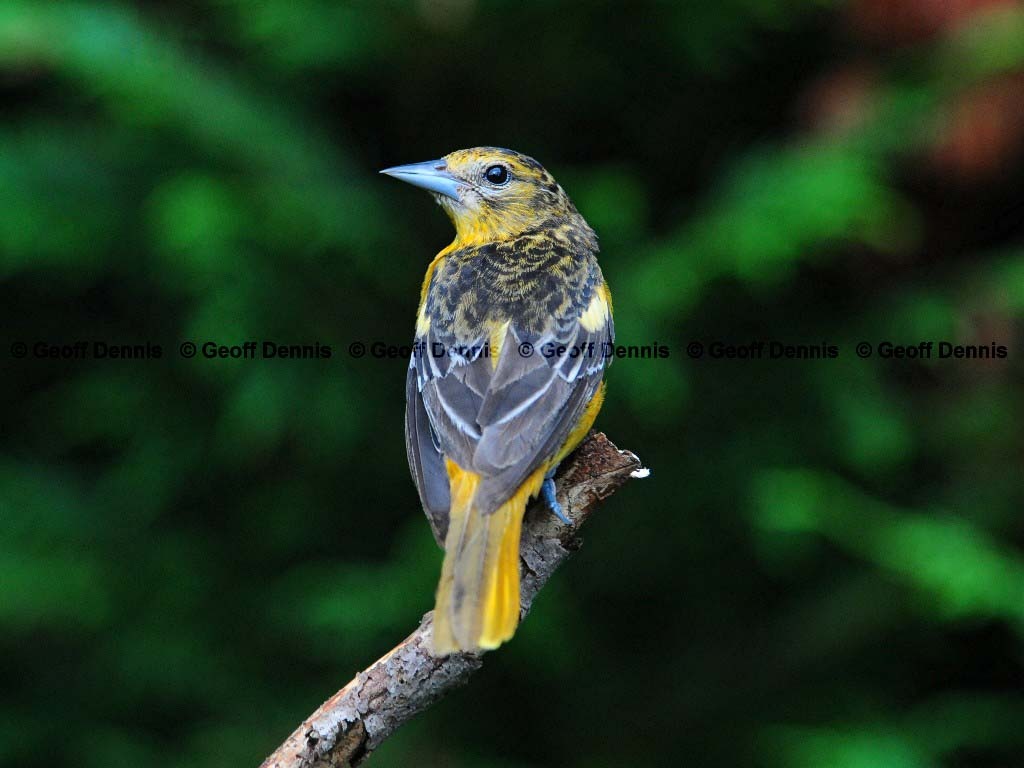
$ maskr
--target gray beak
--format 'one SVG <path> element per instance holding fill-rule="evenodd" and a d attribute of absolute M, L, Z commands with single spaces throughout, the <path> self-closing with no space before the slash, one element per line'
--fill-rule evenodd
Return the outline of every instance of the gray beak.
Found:
<path fill-rule="evenodd" d="M 385 169 L 380 172 L 429 191 L 444 195 L 455 200 L 459 200 L 458 192 L 459 180 L 448 172 L 446 162 L 442 159 L 431 161 L 398 166 Z"/>

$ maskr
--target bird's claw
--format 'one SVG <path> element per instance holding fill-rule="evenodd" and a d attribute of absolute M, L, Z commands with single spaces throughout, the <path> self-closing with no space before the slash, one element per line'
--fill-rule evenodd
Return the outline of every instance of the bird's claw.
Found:
<path fill-rule="evenodd" d="M 551 512 L 562 522 L 567 525 L 572 525 L 572 521 L 566 516 L 561 506 L 556 499 L 555 486 L 553 478 L 547 477 L 544 481 L 541 489 L 545 503 L 547 504 Z"/>

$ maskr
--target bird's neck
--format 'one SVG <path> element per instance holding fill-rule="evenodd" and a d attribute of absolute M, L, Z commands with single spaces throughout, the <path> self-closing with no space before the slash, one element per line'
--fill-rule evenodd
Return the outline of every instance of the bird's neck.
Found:
<path fill-rule="evenodd" d="M 455 238 L 448 250 L 469 249 L 495 244 L 512 244 L 524 237 L 548 230 L 553 232 L 572 231 L 587 235 L 594 240 L 596 250 L 596 236 L 586 222 L 571 204 L 564 210 L 560 210 L 547 217 L 539 217 L 535 208 L 528 203 L 509 202 L 491 205 L 484 209 L 471 210 L 459 205 L 452 204 L 447 198 L 439 197 L 438 201 L 451 219 L 456 231 Z"/>

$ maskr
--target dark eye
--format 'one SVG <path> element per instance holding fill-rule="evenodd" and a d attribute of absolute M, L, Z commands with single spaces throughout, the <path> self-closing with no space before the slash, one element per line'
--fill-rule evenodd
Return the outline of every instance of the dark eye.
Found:
<path fill-rule="evenodd" d="M 484 174 L 487 181 L 494 185 L 501 185 L 505 183 L 509 180 L 510 175 L 508 170 L 505 166 L 496 164 L 487 168 Z"/>

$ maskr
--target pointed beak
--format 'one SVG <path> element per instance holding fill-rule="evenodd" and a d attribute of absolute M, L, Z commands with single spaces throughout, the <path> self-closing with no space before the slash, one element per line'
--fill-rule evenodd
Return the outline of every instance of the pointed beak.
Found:
<path fill-rule="evenodd" d="M 459 200 L 458 189 L 460 183 L 458 179 L 448 172 L 445 160 L 438 160 L 397 166 L 382 170 L 380 173 L 388 175 L 416 186 L 438 194 L 444 195 L 457 201 Z"/>

